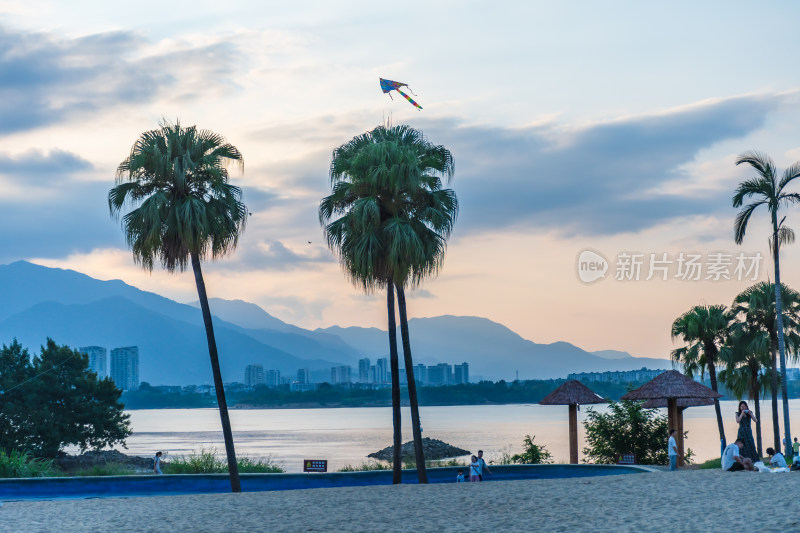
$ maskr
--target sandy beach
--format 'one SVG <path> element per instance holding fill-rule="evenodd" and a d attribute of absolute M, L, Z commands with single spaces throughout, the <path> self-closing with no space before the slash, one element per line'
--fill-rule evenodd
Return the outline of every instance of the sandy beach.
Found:
<path fill-rule="evenodd" d="M 142 531 L 154 532 L 285 531 L 576 531 L 663 532 L 732 531 L 800 531 L 800 506 L 796 503 L 800 490 L 800 474 L 727 473 L 715 470 L 693 470 L 585 478 L 509 481 L 458 484 L 381 486 L 252 493 L 6 503 L 0 508 L 0 530 L 9 532 Z"/>

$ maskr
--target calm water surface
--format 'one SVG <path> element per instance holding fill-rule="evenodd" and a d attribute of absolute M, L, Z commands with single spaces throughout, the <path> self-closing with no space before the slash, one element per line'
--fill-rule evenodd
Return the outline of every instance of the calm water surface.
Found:
<path fill-rule="evenodd" d="M 302 471 L 302 459 L 329 459 L 329 469 L 365 462 L 367 454 L 390 445 L 392 441 L 391 408 L 379 408 L 230 410 L 237 453 L 257 458 L 270 456 L 290 472 Z M 421 407 L 423 436 L 440 439 L 473 452 L 482 449 L 489 458 L 499 456 L 505 449 L 518 454 L 525 434 L 535 435 L 535 442 L 546 445 L 557 462 L 568 462 L 568 435 L 567 406 L 513 405 Z M 129 454 L 149 456 L 158 450 L 168 451 L 171 456 L 215 447 L 221 455 L 224 449 L 218 412 L 213 409 L 170 409 L 166 410 L 130 410 L 133 434 L 127 441 Z M 685 429 L 689 431 L 686 445 L 694 451 L 700 461 L 719 456 L 719 438 L 713 406 L 688 408 L 684 413 Z M 727 439 L 732 442 L 738 429 L 734 418 L 737 402 L 727 401 L 721 403 Z M 772 446 L 770 409 L 768 401 L 762 405 L 764 447 Z M 791 400 L 793 435 L 800 435 L 800 400 Z M 403 408 L 403 442 L 411 440 L 410 411 Z M 582 426 L 580 426 L 579 447 L 584 447 Z M 579 420 L 585 419 L 586 407 L 579 411 Z M 601 405 L 593 408 L 604 412 L 606 408 Z"/>

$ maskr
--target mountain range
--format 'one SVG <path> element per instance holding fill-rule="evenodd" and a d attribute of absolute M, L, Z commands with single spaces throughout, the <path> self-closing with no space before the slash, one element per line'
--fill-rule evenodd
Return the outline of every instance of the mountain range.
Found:
<path fill-rule="evenodd" d="M 197 303 L 185 304 L 131 286 L 119 280 L 101 281 L 75 271 L 46 267 L 22 261 L 0 266 L 0 342 L 9 343 L 16 338 L 33 353 L 50 337 L 58 343 L 74 347 L 97 345 L 109 348 L 137 345 L 140 353 L 140 380 L 154 384 L 181 385 L 211 383 L 211 372 L 202 317 Z M 409 326 L 414 360 L 425 364 L 469 362 L 471 378 L 508 379 L 540 379 L 564 377 L 571 372 L 638 369 L 642 367 L 669 368 L 669 360 L 641 358 L 616 350 L 589 352 L 567 342 L 540 344 L 525 339 L 502 325 L 480 317 L 440 316 L 410 319 Z M 247 364 L 263 364 L 265 369 L 279 369 L 283 375 L 293 375 L 298 368 L 309 368 L 312 378 L 322 381 L 329 377 L 331 365 L 357 365 L 359 359 L 385 357 L 388 352 L 388 334 L 382 329 L 334 326 L 322 329 L 309 330 L 283 322 L 256 305 L 245 301 L 210 298 L 223 378 L 227 381 L 242 381 Z"/>

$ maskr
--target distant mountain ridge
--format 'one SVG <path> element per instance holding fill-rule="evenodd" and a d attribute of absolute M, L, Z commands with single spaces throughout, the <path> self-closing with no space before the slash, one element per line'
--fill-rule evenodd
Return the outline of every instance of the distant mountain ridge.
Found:
<path fill-rule="evenodd" d="M 60 343 L 76 347 L 95 344 L 110 348 L 131 345 L 140 346 L 140 379 L 155 384 L 190 384 L 211 383 L 211 373 L 201 314 L 196 304 L 184 304 L 131 286 L 119 280 L 101 281 L 76 271 L 50 268 L 22 261 L 0 266 L 0 292 L 3 304 L 0 308 L 0 342 L 8 343 L 15 337 L 33 352 L 50 337 Z M 479 317 L 440 316 L 429 318 L 416 318 L 409 321 L 414 361 L 426 364 L 469 362 L 471 375 L 491 379 L 513 379 L 518 371 L 520 379 L 539 379 L 564 377 L 571 372 L 638 369 L 643 366 L 663 368 L 670 364 L 666 359 L 635 358 L 624 352 L 609 350 L 591 353 L 565 342 L 538 344 L 523 338 L 501 324 Z M 388 355 L 388 334 L 382 329 L 334 326 L 311 331 L 282 321 L 250 302 L 212 298 L 210 302 L 224 381 L 243 381 L 245 365 L 256 363 L 279 370 L 285 375 L 293 375 L 298 368 L 310 368 L 313 377 L 320 381 L 329 378 L 331 366 L 346 364 L 355 366 L 361 357 L 378 358 Z"/>

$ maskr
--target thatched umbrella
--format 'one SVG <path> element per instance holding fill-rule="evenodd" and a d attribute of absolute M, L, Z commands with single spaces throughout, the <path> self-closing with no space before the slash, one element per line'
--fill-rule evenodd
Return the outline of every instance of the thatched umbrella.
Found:
<path fill-rule="evenodd" d="M 678 402 L 682 400 L 697 400 L 706 401 L 721 397 L 722 395 L 674 370 L 663 373 L 636 389 L 621 397 L 625 400 L 666 400 L 668 412 L 668 423 L 671 428 L 679 429 L 677 443 L 681 457 L 684 452 L 684 443 L 682 427 L 679 428 L 678 424 L 682 425 L 682 415 L 679 419 Z M 683 465 L 683 461 L 679 456 L 679 465 Z"/>
<path fill-rule="evenodd" d="M 540 405 L 569 405 L 569 430 L 570 452 L 570 464 L 578 464 L 577 413 L 577 406 L 583 404 L 591 404 L 606 403 L 607 401 L 595 393 L 581 382 L 576 380 L 568 380 L 547 396 L 540 403 Z"/>

